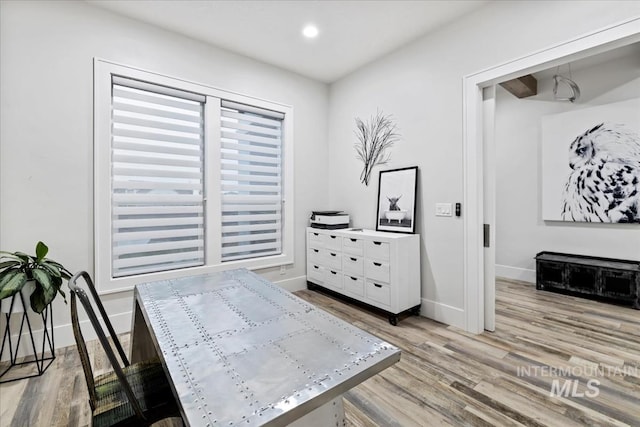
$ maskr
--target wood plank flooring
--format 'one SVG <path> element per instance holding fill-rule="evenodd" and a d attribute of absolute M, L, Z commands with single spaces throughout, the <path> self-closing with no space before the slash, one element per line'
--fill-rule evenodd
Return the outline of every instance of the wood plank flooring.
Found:
<path fill-rule="evenodd" d="M 399 363 L 363 383 L 345 395 L 347 426 L 640 426 L 640 311 L 562 295 L 537 291 L 529 284 L 499 279 L 497 286 L 497 328 L 495 332 L 472 335 L 421 317 L 403 317 L 396 328 L 388 324 L 386 317 L 314 291 L 299 291 L 297 295 L 343 319 L 400 347 L 404 353 Z M 0 426 L 84 426 L 90 423 L 85 382 L 75 347 L 58 350 L 54 364 L 42 377 L 0 385 Z M 97 371 L 105 370 L 107 362 L 91 347 Z M 128 346 L 128 336 L 123 336 L 123 345 Z M 550 396 L 555 381 L 556 395 Z M 169 421 L 157 425 L 170 426 Z"/>

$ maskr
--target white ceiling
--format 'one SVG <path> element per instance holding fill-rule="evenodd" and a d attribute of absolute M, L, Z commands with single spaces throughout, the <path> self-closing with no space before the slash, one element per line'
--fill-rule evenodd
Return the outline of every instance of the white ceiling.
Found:
<path fill-rule="evenodd" d="M 275 65 L 323 82 L 332 82 L 377 58 L 384 55 L 417 38 L 485 5 L 489 1 L 438 1 L 434 0 L 412 1 L 363 1 L 316 1 L 312 0 L 284 1 L 222 1 L 132 0 L 124 1 L 102 0 L 86 0 L 91 4 Z M 305 39 L 300 33 L 306 23 L 314 23 L 320 30 L 319 36 L 312 40 Z"/>

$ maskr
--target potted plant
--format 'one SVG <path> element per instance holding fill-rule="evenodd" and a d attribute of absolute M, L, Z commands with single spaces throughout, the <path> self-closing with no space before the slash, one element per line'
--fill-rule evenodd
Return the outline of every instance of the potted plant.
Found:
<path fill-rule="evenodd" d="M 33 286 L 33 290 L 30 294 L 30 305 L 34 312 L 42 313 L 59 292 L 66 301 L 66 297 L 61 288 L 63 280 L 72 277 L 69 271 L 59 263 L 46 257 L 49 249 L 41 240 L 35 247 L 35 256 L 29 255 L 22 252 L 10 252 L 0 251 L 0 300 L 7 299 L 21 291 L 28 296 L 28 291 L 22 291 Z M 16 309 L 15 305 L 19 302 L 18 298 L 14 303 L 14 310 Z"/>

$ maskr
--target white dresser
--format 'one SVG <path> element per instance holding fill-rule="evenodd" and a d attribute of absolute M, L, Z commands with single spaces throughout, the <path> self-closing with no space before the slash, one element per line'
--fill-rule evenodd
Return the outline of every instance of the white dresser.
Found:
<path fill-rule="evenodd" d="M 419 235 L 382 232 L 369 230 L 355 231 L 351 229 L 329 230 L 318 229 L 308 227 L 307 232 L 307 280 L 311 290 L 317 285 L 381 309 L 389 313 L 389 322 L 396 326 L 398 314 L 408 310 L 418 315 L 421 302 Z"/>

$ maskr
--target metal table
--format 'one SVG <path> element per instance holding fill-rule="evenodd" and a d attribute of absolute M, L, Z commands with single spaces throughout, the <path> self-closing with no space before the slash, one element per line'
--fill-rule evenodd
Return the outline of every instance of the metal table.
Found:
<path fill-rule="evenodd" d="M 327 426 L 344 424 L 343 393 L 400 360 L 399 349 L 319 309 L 246 269 L 136 285 L 132 326 L 131 359 L 135 362 L 157 354 L 161 359 L 180 405 L 185 424 L 193 426 L 251 426 L 262 425 Z"/>

